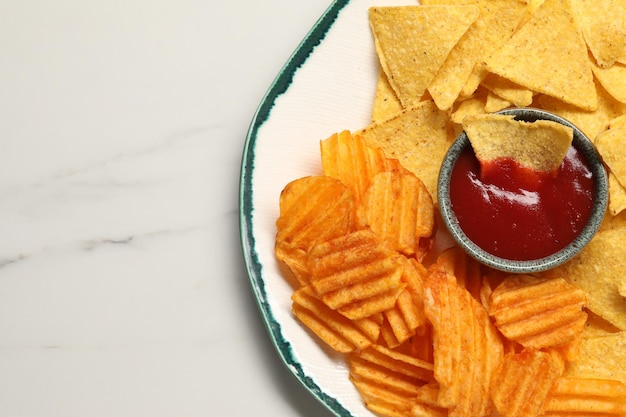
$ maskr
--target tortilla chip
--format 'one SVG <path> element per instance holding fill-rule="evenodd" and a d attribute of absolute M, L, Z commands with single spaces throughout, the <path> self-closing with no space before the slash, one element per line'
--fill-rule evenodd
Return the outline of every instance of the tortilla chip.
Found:
<path fill-rule="evenodd" d="M 590 60 L 593 72 L 595 76 L 603 87 L 607 90 L 608 93 L 621 103 L 626 103 L 626 64 L 616 63 L 610 67 L 606 68 L 602 68 L 596 64 L 593 60 Z"/>
<path fill-rule="evenodd" d="M 516 106 L 521 107 L 527 106 L 531 104 L 533 99 L 533 92 L 526 88 L 519 86 L 507 79 L 494 74 L 488 74 L 482 82 L 481 84 L 495 94 L 503 99 L 508 101 Z"/>
<path fill-rule="evenodd" d="M 570 0 L 576 15 L 577 22 L 581 28 L 586 43 L 597 63 L 600 67 L 607 68 L 611 66 L 617 61 L 626 62 L 626 2 L 622 0 Z"/>
<path fill-rule="evenodd" d="M 430 83 L 427 90 L 440 110 L 448 110 L 454 104 L 473 69 L 478 58 L 479 48 L 482 41 L 480 27 L 477 20 L 470 27 L 451 51 L 432 81 Z"/>
<path fill-rule="evenodd" d="M 619 293 L 618 289 L 626 278 L 624 274 L 624 259 L 626 259 L 626 245 L 624 245 L 624 228 L 617 228 L 610 230 L 604 230 L 598 233 L 592 240 L 575 258 L 564 264 L 544 273 L 549 277 L 563 277 L 569 282 L 585 291 L 588 299 L 588 309 L 608 321 L 621 330 L 626 330 L 626 300 Z"/>
<path fill-rule="evenodd" d="M 610 334 L 582 339 L 579 349 L 579 360 L 568 364 L 564 372 L 564 376 L 571 377 L 578 377 L 617 380 L 626 384 L 626 332 L 621 332 Z"/>
<path fill-rule="evenodd" d="M 458 0 L 454 1 L 448 0 L 448 4 L 475 4 L 480 10 L 480 15 L 452 50 L 441 68 L 427 89 L 440 109 L 445 110 L 451 108 L 455 100 L 460 96 L 476 66 L 484 56 L 484 50 L 489 48 L 488 42 L 493 42 L 494 38 L 490 34 L 500 28 L 501 19 L 508 16 L 511 10 L 522 9 L 523 7 L 519 0 L 475 0 L 471 1 L 465 0 Z"/>
<path fill-rule="evenodd" d="M 451 119 L 454 123 L 461 124 L 465 117 L 471 115 L 484 114 L 486 111 L 486 103 L 489 91 L 480 86 L 474 95 L 467 99 L 462 101 L 456 109 L 451 115 Z"/>
<path fill-rule="evenodd" d="M 588 319 L 582 334 L 582 339 L 601 336 L 605 336 L 616 333 L 620 332 L 620 329 L 616 327 L 609 322 L 605 320 L 601 317 L 588 310 L 587 311 Z"/>
<path fill-rule="evenodd" d="M 626 125 L 626 109 L 623 114 L 614 118 L 612 118 L 609 122 L 609 128 L 611 128 L 611 129 L 620 127 Z"/>
<path fill-rule="evenodd" d="M 465 5 L 476 4 L 478 0 L 421 0 L 419 4 L 426 5 L 452 5 L 450 4 L 459 5 Z"/>
<path fill-rule="evenodd" d="M 601 225 L 598 233 L 609 230 L 620 230 L 624 233 L 626 233 L 626 210 L 614 216 L 610 215 L 605 215 Z"/>
<path fill-rule="evenodd" d="M 477 62 L 459 96 L 466 98 L 472 95 L 488 73 L 483 62 L 509 40 L 522 20 L 523 20 L 529 11 L 530 6 L 526 1 L 514 0 L 475 0 L 481 11 L 481 15 L 477 22 L 483 24 L 482 41 Z"/>
<path fill-rule="evenodd" d="M 595 82 L 598 99 L 598 106 L 596 110 L 592 111 L 588 111 L 572 105 L 563 102 L 553 97 L 545 95 L 540 95 L 535 98 L 533 105 L 556 114 L 568 120 L 580 129 L 588 138 L 592 140 L 600 133 L 607 129 L 609 121 L 622 114 L 626 113 L 626 105 L 617 101 L 610 95 L 606 91 L 598 82 Z"/>
<path fill-rule="evenodd" d="M 493 113 L 511 106 L 511 102 L 505 99 L 490 91 L 487 96 L 485 104 L 485 108 L 484 108 L 487 113 Z"/>
<path fill-rule="evenodd" d="M 546 0 L 531 17 L 512 37 L 506 44 L 486 61 L 488 70 L 530 90 L 546 94 L 587 110 L 595 110 L 598 106 L 591 65 L 587 57 L 587 49 L 578 26 L 573 24 L 573 13 L 568 0 Z"/>
<path fill-rule="evenodd" d="M 573 137 L 573 131 L 570 127 L 548 120 L 538 120 L 534 122 L 528 122 L 515 120 L 513 115 L 486 114 L 466 117 L 463 121 L 463 127 L 473 148 L 477 158 L 481 163 L 491 161 L 500 158 L 513 158 L 522 166 L 539 171 L 551 172 L 559 168 L 571 144 Z"/>
<path fill-rule="evenodd" d="M 626 298 L 626 281 L 622 280 L 618 285 L 618 291 L 621 296 L 625 298 Z"/>
<path fill-rule="evenodd" d="M 609 194 L 609 210 L 612 215 L 616 216 L 626 208 L 626 188 L 620 183 L 612 172 L 609 172 L 608 176 Z"/>
<path fill-rule="evenodd" d="M 373 7 L 369 9 L 369 19 L 375 42 L 376 49 L 381 66 L 404 108 L 415 106 L 420 101 L 428 85 L 444 62 L 452 49 L 478 16 L 479 12 L 477 7 L 470 5 L 458 6 L 415 6 Z"/>
<path fill-rule="evenodd" d="M 519 26 L 520 27 L 527 22 L 535 11 L 537 9 L 543 4 L 544 0 L 528 0 L 528 9 L 526 14 L 520 23 Z"/>
<path fill-rule="evenodd" d="M 438 109 L 433 101 L 426 101 L 413 108 L 405 110 L 396 116 L 383 122 L 373 124 L 356 133 L 361 135 L 368 145 L 381 148 L 387 157 L 398 159 L 402 166 L 411 171 L 424 183 L 434 201 L 437 197 L 437 184 L 439 169 L 446 152 L 454 139 L 448 120 L 447 114 Z"/>
<path fill-rule="evenodd" d="M 626 186 L 626 160 L 624 157 L 624 151 L 626 148 L 626 124 L 622 124 L 601 133 L 595 138 L 594 143 L 603 160 L 613 174 L 622 186 Z"/>
<path fill-rule="evenodd" d="M 545 0 L 529 0 L 529 5 L 532 12 L 538 8 L 544 1 Z"/>
<path fill-rule="evenodd" d="M 385 120 L 402 111 L 402 106 L 393 89 L 389 83 L 385 74 L 381 69 L 379 73 L 372 112 L 372 121 L 377 122 Z"/>

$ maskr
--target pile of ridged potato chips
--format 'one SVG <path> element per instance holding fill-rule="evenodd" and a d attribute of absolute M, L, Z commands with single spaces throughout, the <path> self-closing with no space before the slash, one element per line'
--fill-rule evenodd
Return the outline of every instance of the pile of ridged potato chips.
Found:
<path fill-rule="evenodd" d="M 293 285 L 293 314 L 321 344 L 345 355 L 351 380 L 368 408 L 380 416 L 625 416 L 626 412 L 626 215 L 626 96 L 626 2 L 622 0 L 424 0 L 415 6 L 371 7 L 368 17 L 380 66 L 371 124 L 353 132 L 340 129 L 321 140 L 321 171 L 288 183 L 280 195 L 275 254 L 288 270 L 285 276 Z M 610 204 L 603 224 L 591 243 L 574 259 L 550 271 L 533 275 L 512 275 L 483 267 L 454 245 L 443 245 L 437 202 L 437 177 L 442 158 L 459 131 L 463 118 L 515 106 L 533 106 L 558 114 L 578 126 L 598 147 L 610 176 Z"/>

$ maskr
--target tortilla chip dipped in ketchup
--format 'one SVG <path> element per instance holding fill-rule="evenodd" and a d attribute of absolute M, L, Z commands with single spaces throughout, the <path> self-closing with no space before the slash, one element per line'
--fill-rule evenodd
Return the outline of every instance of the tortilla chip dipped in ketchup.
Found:
<path fill-rule="evenodd" d="M 510 159 L 522 167 L 541 174 L 555 174 L 564 159 L 573 139 L 573 129 L 560 123 L 549 120 L 538 120 L 531 122 L 516 120 L 513 115 L 497 114 L 482 114 L 466 117 L 463 121 L 463 127 L 478 159 L 484 171 L 488 171 L 502 159 Z"/>
<path fill-rule="evenodd" d="M 570 127 L 548 120 L 538 120 L 531 122 L 515 120 L 513 115 L 485 114 L 465 118 L 463 127 L 471 144 L 458 159 L 453 169 L 450 185 L 450 196 L 452 207 L 465 234 L 476 244 L 491 254 L 502 258 L 521 261 L 539 259 L 557 252 L 572 242 L 584 227 L 591 214 L 593 202 L 594 180 L 591 169 L 581 152 L 572 145 L 573 131 Z"/>

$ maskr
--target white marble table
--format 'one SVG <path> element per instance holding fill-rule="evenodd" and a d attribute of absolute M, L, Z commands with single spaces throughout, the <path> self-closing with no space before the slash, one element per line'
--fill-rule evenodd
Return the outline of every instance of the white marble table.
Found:
<path fill-rule="evenodd" d="M 304 390 L 283 366 L 262 323 L 248 281 L 241 254 L 238 225 L 238 187 L 240 163 L 246 132 L 258 103 L 287 58 L 329 4 L 330 0 L 217 1 L 213 0 L 43 1 L 0 0 L 0 295 L 0 417 L 141 416 L 330 416 L 329 412 Z"/>

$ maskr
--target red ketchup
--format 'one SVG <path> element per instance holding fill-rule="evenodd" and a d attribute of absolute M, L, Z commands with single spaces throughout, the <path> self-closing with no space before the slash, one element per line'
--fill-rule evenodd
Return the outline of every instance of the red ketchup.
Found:
<path fill-rule="evenodd" d="M 451 206 L 458 219 L 459 225 L 469 239 L 486 251 L 501 258 L 520 261 L 538 259 L 553 254 L 572 242 L 584 227 L 591 214 L 594 182 L 593 174 L 584 157 L 575 147 L 571 146 L 563 162 L 555 173 L 542 173 L 521 166 L 512 159 L 499 159 L 481 166 L 470 146 L 460 155 L 452 171 L 450 187 Z"/>

